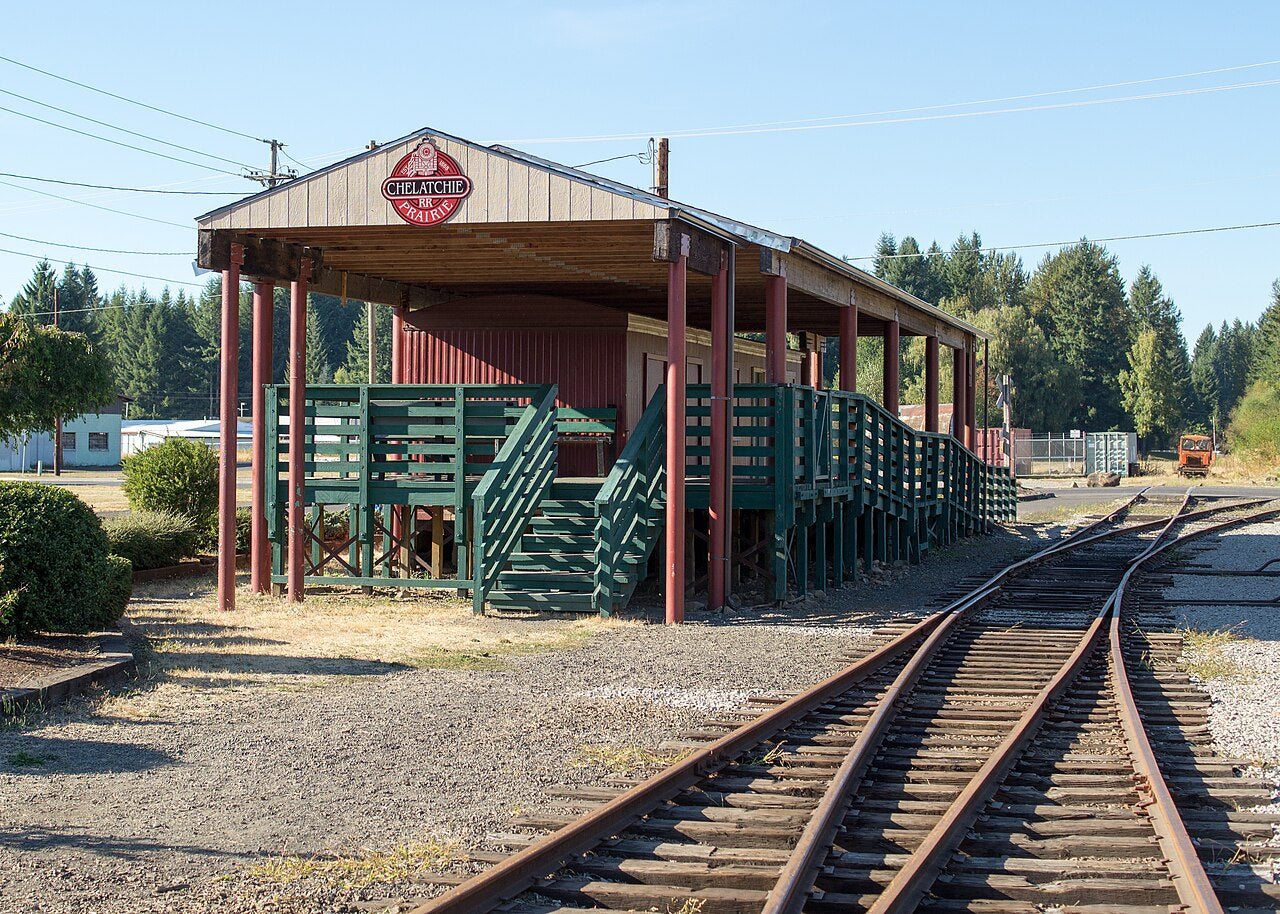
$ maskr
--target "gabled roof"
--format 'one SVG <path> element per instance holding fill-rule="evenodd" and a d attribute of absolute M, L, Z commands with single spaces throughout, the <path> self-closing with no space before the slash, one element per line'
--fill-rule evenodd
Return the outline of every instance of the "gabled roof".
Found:
<path fill-rule="evenodd" d="M 196 220 L 201 228 L 272 236 L 327 249 L 326 239 L 333 238 L 340 253 L 325 257 L 325 266 L 375 275 L 369 264 L 356 258 L 344 265 L 341 255 L 340 228 L 358 238 L 386 240 L 386 232 L 416 238 L 425 246 L 453 235 L 466 234 L 473 244 L 496 240 L 489 227 L 511 229 L 498 238 L 510 252 L 534 265 L 552 262 L 526 241 L 530 226 L 575 226 L 679 220 L 740 246 L 759 249 L 774 265 L 788 260 L 818 277 L 809 283 L 818 298 L 839 306 L 849 305 L 859 289 L 869 291 L 870 319 L 894 316 L 874 304 L 878 296 L 904 306 L 924 319 L 905 332 L 920 332 L 925 324 L 942 324 L 971 338 L 987 336 L 983 331 L 801 239 L 781 234 L 501 145 L 485 146 L 426 127 L 389 143 L 359 153 L 297 179 L 207 212 Z M 381 195 L 382 179 L 425 137 L 440 149 L 456 160 L 474 188 L 447 223 L 426 229 L 405 224 Z M 583 279 L 637 281 L 619 271 L 582 268 L 566 262 L 560 264 Z M 394 281 L 427 282 L 433 278 L 403 274 L 383 276 Z M 831 277 L 849 285 L 830 286 Z"/>

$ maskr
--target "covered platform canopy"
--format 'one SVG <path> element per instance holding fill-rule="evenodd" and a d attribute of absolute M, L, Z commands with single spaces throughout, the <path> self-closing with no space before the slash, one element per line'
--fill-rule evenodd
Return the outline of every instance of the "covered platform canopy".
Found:
<path fill-rule="evenodd" d="M 817 338 L 827 334 L 841 337 L 840 387 L 852 391 L 856 383 L 856 342 L 859 334 L 885 338 L 884 406 L 897 415 L 899 335 L 926 336 L 926 429 L 937 431 L 939 345 L 954 350 L 954 403 L 966 420 L 958 437 L 967 444 L 975 424 L 975 351 L 983 331 L 797 238 L 782 235 L 503 146 L 484 146 L 434 130 L 424 129 L 199 217 L 199 266 L 224 272 L 223 339 L 236 339 L 241 278 L 256 282 L 254 323 L 255 461 L 262 455 L 262 389 L 269 379 L 271 286 L 292 285 L 291 384 L 305 385 L 305 295 L 308 289 L 396 308 L 396 354 L 405 315 L 444 303 L 479 296 L 540 294 L 581 301 L 669 322 L 668 429 L 682 427 L 686 325 L 712 331 L 712 520 L 712 542 L 726 541 L 732 425 L 724 404 L 731 397 L 733 333 L 766 333 L 766 381 L 785 384 L 786 332 L 800 333 L 807 355 L 802 383 L 820 387 Z M 668 604 L 683 597 L 683 525 L 668 523 Z M 236 352 L 223 350 L 223 441 L 233 440 Z M 684 442 L 668 437 L 668 478 L 683 478 Z M 234 459 L 224 460 L 223 501 L 234 508 Z M 667 491 L 668 520 L 683 513 L 682 483 Z M 224 607 L 234 599 L 230 559 L 220 578 Z M 234 515 L 223 508 L 224 544 L 234 540 Z M 712 582 L 712 606 L 722 603 L 724 586 Z M 259 519 L 260 473 L 255 473 L 255 525 Z M 301 574 L 290 592 L 301 599 Z"/>

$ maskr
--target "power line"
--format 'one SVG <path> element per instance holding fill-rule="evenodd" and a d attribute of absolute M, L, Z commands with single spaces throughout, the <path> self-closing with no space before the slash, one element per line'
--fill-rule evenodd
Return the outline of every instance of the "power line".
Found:
<path fill-rule="evenodd" d="M 0 177 L 10 177 L 25 180 L 95 189 L 126 192 L 159 194 L 166 195 L 187 195 L 204 196 L 215 195 L 224 196 L 228 195 L 243 196 L 243 191 L 201 191 L 171 190 L 152 188 L 141 188 L 96 184 L 41 177 L 0 172 Z"/>
<path fill-rule="evenodd" d="M 1074 244 L 1078 241 L 1106 242 L 1184 236 L 1280 226 L 1280 221 L 1149 233 L 1051 242 L 991 247 L 977 249 L 983 253 L 1019 250 L 1033 248 L 1066 246 Z M 949 251 L 925 251 L 916 253 L 846 257 L 846 262 L 854 262 L 881 259 L 895 259 L 918 258 L 949 255 Z"/>
<path fill-rule="evenodd" d="M 617 161 L 624 159 L 635 158 L 642 164 L 648 164 L 650 154 L 647 152 L 640 152 L 620 155 L 572 166 L 571 167 L 578 169 L 585 168 L 594 165 L 602 164 Z"/>
<path fill-rule="evenodd" d="M 179 256 L 188 257 L 193 256 L 191 251 L 173 252 L 142 251 L 111 249 L 92 247 L 35 239 L 3 232 L 0 232 L 0 236 L 35 244 L 59 247 L 93 252 L 145 256 Z"/>
<path fill-rule="evenodd" d="M 94 134 L 6 107 L 0 105 L 0 110 L 21 117 L 104 142 L 184 164 L 225 174 L 240 177 L 239 173 L 229 171 L 206 164 L 194 162 L 142 147 Z"/>
<path fill-rule="evenodd" d="M 247 168 L 252 167 L 241 162 L 206 152 L 199 149 L 178 144 L 125 128 L 109 122 L 103 121 L 4 89 L 0 89 L 0 93 L 101 126 L 177 149 Z"/>
<path fill-rule="evenodd" d="M 976 111 L 871 120 L 835 119 L 839 122 L 734 128 L 708 128 L 700 130 L 672 131 L 651 131 L 643 133 L 585 136 L 526 138 L 506 141 L 509 145 L 637 140 L 653 135 L 663 135 L 673 138 L 693 138 L 793 132 L 961 119 L 1017 113 L 1087 107 L 1109 104 L 1195 95 L 1269 86 L 1280 84 L 1280 78 L 1251 82 L 1124 96 L 1041 105 L 1020 106 Z M 855 115 L 850 118 L 869 117 L 875 115 Z M 937 107 L 959 107 L 964 105 L 936 106 Z"/>
<path fill-rule="evenodd" d="M 0 181 L 0 185 L 6 186 L 32 193 L 108 212 L 185 230 L 190 230 L 191 226 L 174 223 L 168 221 L 119 210 L 84 201 L 66 197 L 48 192 L 10 183 L 5 181 Z"/>
<path fill-rule="evenodd" d="M 94 268 L 94 272 L 109 273 L 137 278 L 154 280 L 168 284 L 187 286 L 204 289 L 204 284 L 176 280 L 150 275 L 133 273 L 126 271 L 103 268 Z M 73 262 L 1 248 L 0 253 L 8 254 L 74 267 L 78 265 Z M 118 306 L 108 306 L 103 308 L 87 309 L 77 309 L 81 311 L 106 310 Z M 52 311 L 38 313 L 29 316 L 52 315 Z M 59 309 L 59 314 L 77 312 L 67 309 Z"/>
<path fill-rule="evenodd" d="M 264 142 L 268 141 L 243 132 L 184 115 L 167 109 L 152 105 L 65 77 L 19 61 L 0 55 L 0 59 L 14 65 L 127 103 L 226 133 L 255 141 Z"/>

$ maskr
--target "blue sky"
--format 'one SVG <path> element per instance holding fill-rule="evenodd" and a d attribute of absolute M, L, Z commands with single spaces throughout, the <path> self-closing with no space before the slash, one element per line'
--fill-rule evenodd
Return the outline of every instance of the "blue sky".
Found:
<path fill-rule="evenodd" d="M 1116 84 L 1280 60 L 1280 5 L 1273 3 L 846 3 L 658 2 L 643 3 L 299 4 L 60 3 L 56 20 L 37 4 L 8 10 L 0 54 L 101 88 L 259 137 L 283 139 L 291 155 L 314 167 L 425 125 L 483 142 L 506 142 L 572 165 L 645 149 L 644 139 L 532 142 L 563 137 L 700 132 L 707 128 L 806 120 L 817 129 L 749 128 L 729 135 L 673 138 L 670 187 L 674 197 L 813 242 L 838 255 L 870 255 L 881 230 L 949 244 L 960 233 L 977 229 L 987 245 L 1014 245 L 1280 220 L 1280 84 L 1187 94 L 1187 90 L 1280 80 L 1280 63 L 1129 85 Z M 112 268 L 190 282 L 195 216 L 231 198 L 126 194 L 1 179 L 0 232 L 45 241 L 138 251 L 173 251 L 173 257 L 88 253 L 0 236 L 0 248 L 92 264 L 104 289 L 143 281 L 104 272 Z M 1280 227 L 1173 238 L 1109 242 L 1127 281 L 1148 262 L 1182 310 L 1190 339 L 1209 321 L 1257 318 L 1280 271 Z M 99 142 L 0 111 L 0 171 L 100 184 L 250 192 L 249 181 Z M 0 88 L 239 163 L 265 165 L 265 145 L 125 104 L 0 61 Z M 5 94 L 2 106 L 234 172 L 240 167 L 106 130 Z M 0 252 L 0 300 L 19 292 L 35 261 Z M 629 158 L 593 170 L 647 187 L 649 167 Z M 43 197 L 11 183 L 159 220 L 149 221 Z M 1020 252 L 1031 269 L 1046 249 Z M 952 108 L 959 102 L 1039 96 Z M 1166 93 L 1177 95 L 1115 102 L 1102 100 Z M 1041 105 L 1043 110 L 980 113 Z M 1106 84 L 1088 92 L 1048 93 Z"/>

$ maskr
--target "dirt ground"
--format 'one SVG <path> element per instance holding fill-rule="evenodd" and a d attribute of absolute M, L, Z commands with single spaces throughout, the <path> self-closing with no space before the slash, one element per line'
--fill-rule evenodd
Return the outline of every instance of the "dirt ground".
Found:
<path fill-rule="evenodd" d="M 692 615 L 685 627 L 651 625 L 660 608 L 654 595 L 642 595 L 623 621 L 565 617 L 475 617 L 456 599 L 313 596 L 299 609 L 241 592 L 238 611 L 228 616 L 214 610 L 210 579 L 140 586 L 123 627 L 139 647 L 142 671 L 131 686 L 31 718 L 6 721 L 0 739 L 0 911 L 141 914 L 147 912 L 354 911 L 370 899 L 422 895 L 421 872 L 449 866 L 464 848 L 492 847 L 514 814 L 545 804 L 551 784 L 589 783 L 663 763 L 660 744 L 710 712 L 738 706 L 755 692 L 788 693 L 830 673 L 887 618 L 921 612 L 965 576 L 1005 563 L 1056 534 L 1053 526 L 1030 526 L 937 551 L 922 566 L 887 570 L 877 579 L 784 607 Z"/>
<path fill-rule="evenodd" d="M 98 653 L 99 644 L 95 638 L 71 635 L 59 636 L 47 636 L 25 640 L 20 643 L 0 642 L 0 690 L 27 686 L 30 681 L 43 677 L 59 670 L 92 661 Z"/>

